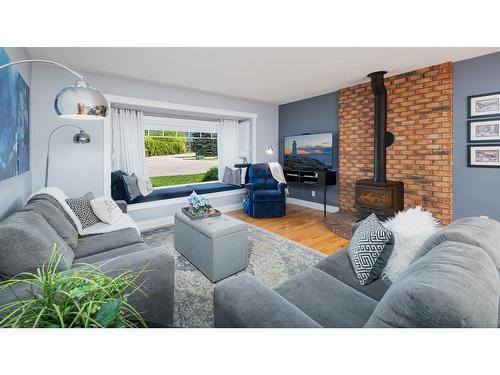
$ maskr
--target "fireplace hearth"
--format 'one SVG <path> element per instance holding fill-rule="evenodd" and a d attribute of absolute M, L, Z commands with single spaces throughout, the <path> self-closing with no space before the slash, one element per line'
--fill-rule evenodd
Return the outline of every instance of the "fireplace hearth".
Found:
<path fill-rule="evenodd" d="M 384 83 L 384 77 L 385 71 L 378 71 L 367 75 L 371 80 L 371 84 L 375 99 L 374 143 L 374 160 L 373 179 L 364 179 L 356 181 L 355 186 L 355 202 L 360 220 L 364 219 L 372 213 L 375 213 L 379 219 L 384 220 L 394 215 L 395 213 L 404 209 L 404 184 L 400 181 L 387 181 L 386 176 L 386 148 L 392 145 L 394 138 L 393 134 L 387 131 L 387 92 Z"/>

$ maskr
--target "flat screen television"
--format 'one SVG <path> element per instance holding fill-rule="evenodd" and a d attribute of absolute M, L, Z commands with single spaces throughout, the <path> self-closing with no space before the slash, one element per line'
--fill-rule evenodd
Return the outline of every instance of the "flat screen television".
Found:
<path fill-rule="evenodd" d="M 284 164 L 285 168 L 299 170 L 328 170 L 333 168 L 333 133 L 319 133 L 317 134 L 305 134 L 285 137 L 284 158 Z"/>

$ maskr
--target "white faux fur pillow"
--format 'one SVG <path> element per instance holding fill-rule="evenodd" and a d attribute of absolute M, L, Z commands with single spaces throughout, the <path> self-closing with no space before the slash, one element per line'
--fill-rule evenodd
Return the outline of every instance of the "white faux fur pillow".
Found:
<path fill-rule="evenodd" d="M 395 242 L 392 254 L 382 274 L 382 278 L 395 282 L 399 277 L 409 266 L 415 255 L 426 239 L 439 230 L 439 221 L 434 218 L 431 213 L 423 210 L 421 206 L 416 206 L 405 211 L 397 213 L 394 217 L 382 223 L 383 225 L 393 233 L 395 237 Z"/>

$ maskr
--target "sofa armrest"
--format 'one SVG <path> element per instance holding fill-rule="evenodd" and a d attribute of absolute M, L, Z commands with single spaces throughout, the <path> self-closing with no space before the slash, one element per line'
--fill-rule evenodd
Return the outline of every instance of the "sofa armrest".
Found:
<path fill-rule="evenodd" d="M 127 203 L 123 200 L 116 200 L 115 202 L 121 210 L 123 213 L 127 213 L 128 207 Z"/>
<path fill-rule="evenodd" d="M 132 294 L 128 300 L 137 310 L 142 315 L 143 319 L 156 325 L 169 326 L 173 324 L 175 259 L 164 248 L 158 247 L 123 255 L 93 265 L 99 266 L 102 271 L 111 275 L 122 272 L 125 270 L 133 270 L 137 271 L 146 268 L 146 271 L 140 275 L 136 282 L 138 284 L 142 284 L 142 290 L 146 296 L 139 292 Z"/>
<path fill-rule="evenodd" d="M 110 276 L 116 275 L 126 270 L 140 271 L 145 267 L 146 271 L 140 275 L 136 282 L 138 284 L 142 284 L 141 288 L 146 295 L 139 292 L 134 293 L 128 298 L 128 302 L 137 309 L 145 321 L 161 326 L 173 326 L 175 260 L 164 248 L 152 248 L 145 250 L 127 254 L 96 263 L 92 264 Z M 29 288 L 24 284 L 17 284 L 11 289 L 0 290 L 0 306 L 13 302 L 18 297 L 22 299 L 30 297 Z M 76 267 L 62 272 L 67 273 L 77 272 L 80 268 L 78 263 L 74 263 Z"/>
<path fill-rule="evenodd" d="M 214 300 L 215 326 L 223 328 L 233 327 L 246 328 L 317 328 L 321 326 L 299 309 L 277 293 L 249 274 L 246 273 L 223 281 L 214 289 Z"/>

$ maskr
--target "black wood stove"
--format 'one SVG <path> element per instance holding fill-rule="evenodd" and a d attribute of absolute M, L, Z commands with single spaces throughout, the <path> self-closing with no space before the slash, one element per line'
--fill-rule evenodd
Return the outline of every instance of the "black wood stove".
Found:
<path fill-rule="evenodd" d="M 359 219 L 364 219 L 372 213 L 375 213 L 379 219 L 384 220 L 392 216 L 397 212 L 403 210 L 404 206 L 404 184 L 400 181 L 387 181 L 386 176 L 386 148 L 392 145 L 394 138 L 393 134 L 387 131 L 387 91 L 384 84 L 384 75 L 388 72 L 382 71 L 378 71 L 369 74 L 368 76 L 371 80 L 371 84 L 375 99 L 374 165 L 373 180 L 368 179 L 358 180 L 355 184 L 355 203 L 357 208 Z"/>

